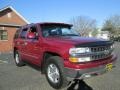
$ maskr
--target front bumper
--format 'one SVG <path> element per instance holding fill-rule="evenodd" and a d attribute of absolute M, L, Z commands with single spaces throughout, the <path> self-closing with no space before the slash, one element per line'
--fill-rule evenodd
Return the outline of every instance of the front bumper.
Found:
<path fill-rule="evenodd" d="M 77 79 L 81 79 L 88 78 L 94 76 L 100 75 L 105 73 L 109 71 L 116 66 L 115 65 L 116 58 L 113 58 L 115 59 L 111 61 L 113 62 L 109 62 L 105 64 L 97 66 L 98 67 L 87 68 L 83 69 L 79 69 L 69 68 L 66 67 L 65 69 L 65 73 L 68 79 L 68 80 Z"/>

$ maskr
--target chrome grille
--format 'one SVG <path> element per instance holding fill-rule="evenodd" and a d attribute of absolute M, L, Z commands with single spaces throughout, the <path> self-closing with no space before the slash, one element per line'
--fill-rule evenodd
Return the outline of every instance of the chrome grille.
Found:
<path fill-rule="evenodd" d="M 90 56 L 91 60 L 97 60 L 106 58 L 110 56 L 113 50 L 111 47 L 111 45 L 107 46 L 103 46 L 99 47 L 91 47 L 90 49 L 92 54 Z"/>
<path fill-rule="evenodd" d="M 108 50 L 112 49 L 111 48 L 111 46 L 102 46 L 100 47 L 93 47 L 91 48 L 91 52 L 98 52 Z"/>

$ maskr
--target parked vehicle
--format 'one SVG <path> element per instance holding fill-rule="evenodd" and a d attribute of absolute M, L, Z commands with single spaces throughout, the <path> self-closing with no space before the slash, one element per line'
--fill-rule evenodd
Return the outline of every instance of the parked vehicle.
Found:
<path fill-rule="evenodd" d="M 76 79 L 84 79 L 90 77 L 99 75 L 111 70 L 115 65 L 114 66 L 117 57 L 114 55 L 113 50 L 114 48 L 113 43 L 114 42 L 101 39 L 89 38 L 85 37 L 81 37 L 71 29 L 72 25 L 63 23 L 35 23 L 37 24 L 32 24 L 26 25 L 17 30 L 16 34 L 15 34 L 13 46 L 14 52 L 14 56 L 16 65 L 20 67 L 26 64 L 24 62 L 28 62 L 37 66 L 40 67 L 41 71 L 46 77 L 49 83 L 52 87 L 56 89 L 60 89 L 66 87 L 71 80 Z"/>

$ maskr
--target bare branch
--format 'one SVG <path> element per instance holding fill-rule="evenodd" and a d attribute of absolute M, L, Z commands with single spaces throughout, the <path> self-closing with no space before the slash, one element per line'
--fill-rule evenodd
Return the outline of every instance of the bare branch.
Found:
<path fill-rule="evenodd" d="M 85 16 L 77 16 L 79 17 L 75 17 L 70 20 L 70 21 L 73 25 L 73 27 L 77 32 L 83 36 L 88 36 L 89 33 L 96 28 L 96 20 L 90 18 Z"/>

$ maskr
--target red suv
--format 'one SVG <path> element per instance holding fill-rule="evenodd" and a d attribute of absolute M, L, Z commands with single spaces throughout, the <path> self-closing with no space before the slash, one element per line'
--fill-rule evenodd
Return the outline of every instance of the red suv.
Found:
<path fill-rule="evenodd" d="M 58 89 L 62 88 L 66 86 L 70 80 L 77 79 L 82 79 L 90 77 L 99 75 L 111 70 L 113 68 L 116 58 L 116 57 L 113 52 L 114 47 L 113 46 L 113 42 L 100 39 L 91 38 L 81 37 L 76 33 L 72 29 L 72 25 L 63 23 L 35 23 L 37 24 L 32 24 L 26 25 L 22 27 L 18 30 L 17 31 L 14 38 L 14 47 L 13 45 L 14 51 L 14 56 L 16 65 L 20 67 L 21 66 L 25 65 L 25 62 L 28 62 L 37 66 L 40 67 L 42 73 L 44 73 L 49 83 L 53 88 Z"/>

